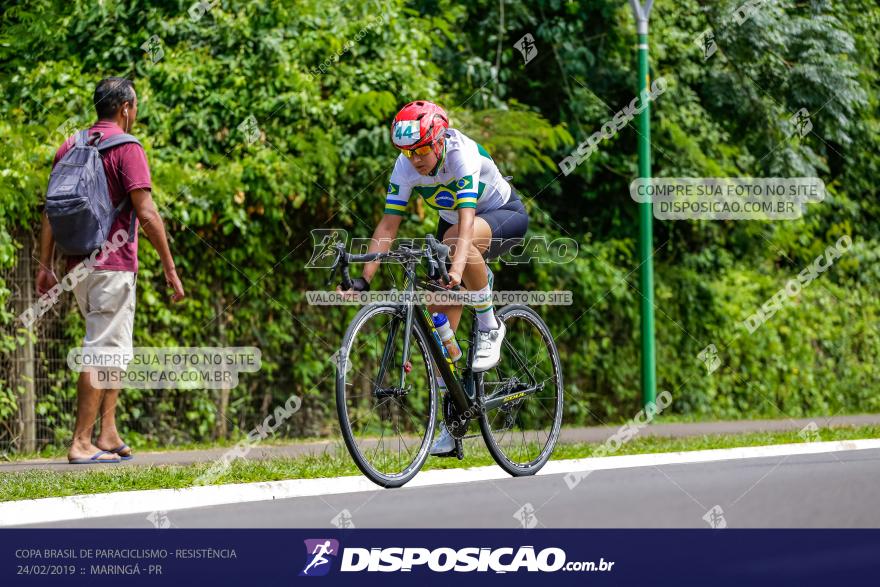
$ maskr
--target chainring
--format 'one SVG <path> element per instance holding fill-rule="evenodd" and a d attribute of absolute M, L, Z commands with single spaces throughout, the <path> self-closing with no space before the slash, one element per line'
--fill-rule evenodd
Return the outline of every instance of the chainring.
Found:
<path fill-rule="evenodd" d="M 443 410 L 444 422 L 448 431 L 453 438 L 460 440 L 464 438 L 467 433 L 471 419 L 466 417 L 461 417 L 456 409 L 454 404 L 449 397 L 448 391 L 444 396 L 443 401 Z"/>

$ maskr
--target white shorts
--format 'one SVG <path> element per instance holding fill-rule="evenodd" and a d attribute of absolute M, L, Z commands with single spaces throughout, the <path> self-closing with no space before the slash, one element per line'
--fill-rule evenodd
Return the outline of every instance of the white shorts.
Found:
<path fill-rule="evenodd" d="M 80 309 L 85 319 L 86 333 L 82 345 L 84 349 L 103 347 L 104 352 L 117 348 L 119 354 L 131 355 L 133 343 L 132 337 L 135 306 L 135 295 L 137 274 L 133 272 L 109 270 L 95 270 L 74 287 L 73 291 Z"/>

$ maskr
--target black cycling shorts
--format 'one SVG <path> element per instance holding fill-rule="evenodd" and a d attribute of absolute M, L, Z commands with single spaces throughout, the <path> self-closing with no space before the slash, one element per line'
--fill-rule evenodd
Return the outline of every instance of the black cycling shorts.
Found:
<path fill-rule="evenodd" d="M 515 190 L 511 187 L 511 194 L 509 199 L 502 207 L 476 215 L 487 222 L 492 232 L 492 241 L 488 250 L 482 254 L 486 260 L 496 259 L 518 244 L 522 243 L 529 224 L 529 218 L 526 210 Z M 446 232 L 453 225 L 440 217 L 436 235 L 438 240 L 442 241 Z"/>

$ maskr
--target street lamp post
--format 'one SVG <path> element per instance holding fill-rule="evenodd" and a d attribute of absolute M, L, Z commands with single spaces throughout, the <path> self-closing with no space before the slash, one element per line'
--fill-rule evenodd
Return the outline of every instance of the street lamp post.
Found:
<path fill-rule="evenodd" d="M 654 326 L 654 310 L 653 303 L 654 295 L 652 255 L 653 249 L 652 221 L 653 217 L 652 202 L 639 203 L 639 234 L 641 309 L 641 374 L 642 398 L 645 405 L 655 400 L 656 392 L 656 364 Z M 639 96 L 646 100 L 638 122 L 638 134 L 639 176 L 643 178 L 651 178 L 650 122 L 650 104 L 645 98 L 650 90 L 650 82 L 648 44 L 649 17 L 654 0 L 647 0 L 643 6 L 639 0 L 629 0 L 636 21 L 638 42 L 638 82 Z"/>

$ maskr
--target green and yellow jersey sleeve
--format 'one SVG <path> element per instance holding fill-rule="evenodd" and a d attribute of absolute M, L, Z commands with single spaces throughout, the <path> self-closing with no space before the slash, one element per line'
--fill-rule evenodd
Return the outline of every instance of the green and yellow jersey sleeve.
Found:
<path fill-rule="evenodd" d="M 467 175 L 456 180 L 455 185 L 456 189 L 455 202 L 453 209 L 456 210 L 460 208 L 476 208 L 478 195 L 477 187 L 479 180 L 479 172 Z"/>
<path fill-rule="evenodd" d="M 405 209 L 410 197 L 412 190 L 412 185 L 406 176 L 405 170 L 402 168 L 400 159 L 398 159 L 392 172 L 387 191 L 384 210 L 384 214 L 390 214 L 402 216 L 406 215 Z M 409 164 L 404 161 L 403 164 Z"/>

